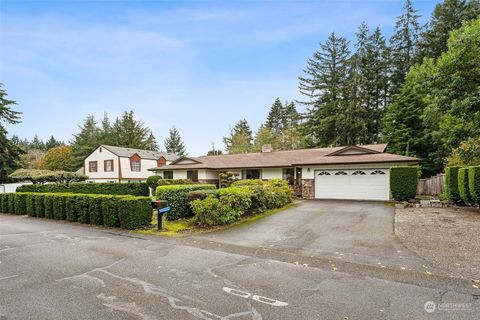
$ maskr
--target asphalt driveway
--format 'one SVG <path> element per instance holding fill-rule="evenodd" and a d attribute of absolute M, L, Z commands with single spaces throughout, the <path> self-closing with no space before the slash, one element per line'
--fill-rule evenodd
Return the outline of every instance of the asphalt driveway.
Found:
<path fill-rule="evenodd" d="M 394 233 L 394 208 L 382 202 L 349 201 L 327 200 L 312 200 L 305 201 L 294 207 L 251 224 L 244 225 L 218 233 L 214 233 L 203 236 L 215 241 L 249 247 L 264 247 L 317 256 L 318 255 L 364 264 L 419 270 L 425 269 L 426 262 L 403 246 Z"/>

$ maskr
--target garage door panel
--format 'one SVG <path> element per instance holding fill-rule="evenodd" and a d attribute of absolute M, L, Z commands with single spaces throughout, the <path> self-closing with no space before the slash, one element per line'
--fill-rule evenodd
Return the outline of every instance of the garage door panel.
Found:
<path fill-rule="evenodd" d="M 389 175 L 387 169 L 371 169 L 367 170 L 361 169 L 352 169 L 350 170 L 324 170 L 315 172 L 315 197 L 321 199 L 346 199 L 369 200 L 389 200 Z"/>

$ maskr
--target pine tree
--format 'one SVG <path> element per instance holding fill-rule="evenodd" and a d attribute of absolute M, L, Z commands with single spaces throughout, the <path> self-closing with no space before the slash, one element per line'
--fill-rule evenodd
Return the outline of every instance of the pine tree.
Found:
<path fill-rule="evenodd" d="M 251 151 L 253 146 L 253 141 L 252 132 L 248 123 L 244 118 L 237 123 L 231 131 L 229 136 L 223 138 L 225 146 L 225 150 L 230 154 L 241 153 L 246 153 Z"/>
<path fill-rule="evenodd" d="M 274 131 L 280 131 L 282 128 L 282 121 L 283 117 L 284 107 L 279 98 L 277 97 L 271 107 L 265 124 L 267 128 L 268 128 Z"/>
<path fill-rule="evenodd" d="M 392 60 L 391 81 L 392 85 L 391 90 L 392 94 L 399 92 L 407 74 L 410 68 L 414 64 L 416 54 L 417 46 L 419 39 L 420 26 L 418 21 L 420 17 L 417 13 L 418 11 L 413 8 L 412 0 L 406 0 L 404 6 L 404 13 L 398 17 L 396 22 L 394 34 L 390 39 L 390 44 L 392 52 Z"/>
<path fill-rule="evenodd" d="M 325 43 L 320 45 L 320 51 L 316 51 L 313 56 L 307 62 L 307 68 L 304 70 L 305 76 L 299 78 L 299 88 L 301 93 L 309 99 L 302 103 L 310 106 L 305 118 L 304 129 L 305 134 L 310 141 L 309 144 L 313 146 L 326 146 L 337 143 L 338 131 L 338 117 L 341 103 L 344 98 L 345 87 L 347 84 L 347 75 L 350 52 L 348 48 L 349 44 L 345 38 L 339 37 L 332 33 L 328 38 Z"/>
<path fill-rule="evenodd" d="M 111 140 L 115 146 L 152 150 L 157 150 L 158 148 L 156 141 L 150 129 L 144 125 L 144 123 L 135 119 L 133 111 L 125 111 L 121 117 L 117 117 L 111 129 Z"/>
<path fill-rule="evenodd" d="M 283 110 L 282 115 L 282 126 L 284 129 L 289 128 L 296 127 L 300 124 L 301 116 L 298 112 L 296 108 L 295 104 L 292 100 L 292 102 L 285 101 Z"/>
<path fill-rule="evenodd" d="M 112 133 L 112 125 L 109 117 L 107 112 L 104 112 L 104 116 L 101 122 L 100 129 L 100 133 L 99 140 L 101 144 L 109 145 L 113 145 L 115 144 L 114 140 L 115 140 Z"/>
<path fill-rule="evenodd" d="M 101 132 L 93 115 L 89 115 L 79 127 L 79 133 L 75 134 L 73 140 L 71 144 L 74 168 L 79 168 L 83 165 L 83 161 L 85 157 L 89 154 L 100 144 L 100 140 Z"/>
<path fill-rule="evenodd" d="M 478 0 L 472 0 L 468 1 L 462 0 L 444 0 L 443 2 L 436 5 L 430 21 L 427 25 L 425 30 L 421 35 L 421 39 L 419 45 L 419 56 L 417 60 L 421 62 L 423 57 L 438 58 L 441 54 L 447 50 L 447 41 L 451 31 L 455 30 L 461 27 L 463 22 L 467 22 L 478 17 L 480 13 L 480 5 Z"/>
<path fill-rule="evenodd" d="M 166 151 L 169 153 L 175 154 L 179 156 L 186 156 L 187 154 L 185 147 L 181 139 L 180 132 L 176 129 L 175 125 L 169 132 L 169 136 L 165 139 L 164 144 Z"/>
<path fill-rule="evenodd" d="M 66 145 L 61 141 L 56 140 L 53 135 L 52 135 L 49 140 L 45 143 L 45 151 L 47 151 L 53 148 L 64 146 Z"/>
<path fill-rule="evenodd" d="M 29 149 L 32 149 L 45 151 L 45 143 L 39 138 L 37 134 L 35 134 L 32 140 L 29 144 Z"/>

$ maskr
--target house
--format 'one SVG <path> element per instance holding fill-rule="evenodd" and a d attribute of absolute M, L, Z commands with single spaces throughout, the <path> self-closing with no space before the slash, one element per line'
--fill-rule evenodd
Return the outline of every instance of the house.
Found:
<path fill-rule="evenodd" d="M 192 157 L 182 157 L 169 164 L 150 169 L 165 178 L 189 178 L 195 181 L 207 183 L 218 183 L 219 172 L 236 172 L 241 179 L 261 179 L 265 180 L 278 178 L 287 179 L 295 187 L 296 193 L 307 199 L 346 199 L 369 200 L 390 200 L 389 177 L 390 167 L 400 165 L 413 165 L 418 163 L 419 159 L 410 157 L 386 153 L 386 144 L 373 144 L 371 145 L 306 149 L 283 151 L 273 151 L 270 146 L 264 147 L 261 153 L 253 153 Z"/>
<path fill-rule="evenodd" d="M 170 164 L 170 163 L 178 158 L 176 155 L 172 154 L 154 151 L 135 149 L 104 145 L 99 145 L 93 152 L 84 159 L 84 165 L 83 174 L 89 177 L 87 183 L 100 182 L 142 182 L 152 175 L 149 169 Z"/>

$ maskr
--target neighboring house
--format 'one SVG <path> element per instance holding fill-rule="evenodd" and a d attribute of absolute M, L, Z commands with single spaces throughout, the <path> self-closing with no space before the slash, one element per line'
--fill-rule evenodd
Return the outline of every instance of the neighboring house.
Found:
<path fill-rule="evenodd" d="M 194 157 L 182 157 L 169 164 L 150 169 L 165 178 L 189 178 L 195 181 L 209 183 L 218 183 L 219 173 L 228 171 L 237 173 L 241 179 L 261 179 L 266 180 L 278 178 L 287 179 L 295 188 L 296 192 L 304 198 L 333 199 L 384 200 L 390 200 L 389 175 L 391 166 L 417 164 L 419 159 L 410 157 L 386 153 L 386 143 L 370 145 L 307 149 L 283 151 L 273 151 L 268 146 L 263 148 L 263 153 L 253 153 Z"/>
<path fill-rule="evenodd" d="M 143 182 L 152 174 L 149 169 L 169 164 L 178 158 L 176 155 L 161 152 L 103 145 L 100 145 L 88 156 L 84 160 L 83 174 L 89 177 L 87 182 Z"/>

